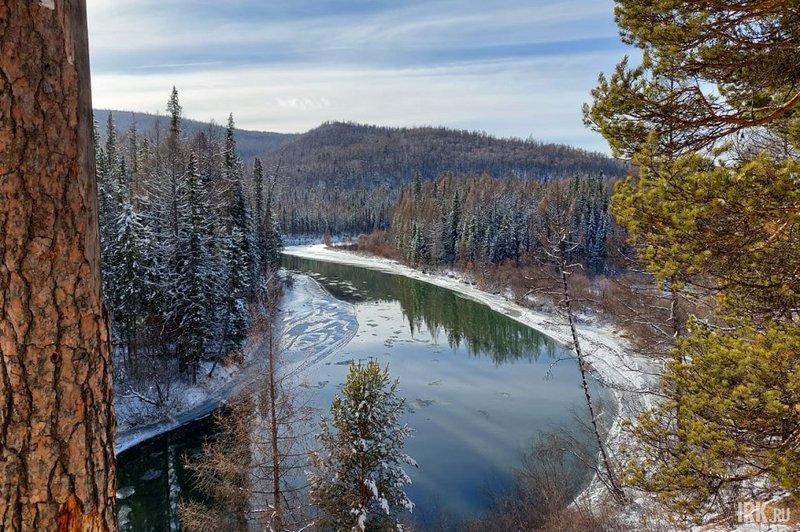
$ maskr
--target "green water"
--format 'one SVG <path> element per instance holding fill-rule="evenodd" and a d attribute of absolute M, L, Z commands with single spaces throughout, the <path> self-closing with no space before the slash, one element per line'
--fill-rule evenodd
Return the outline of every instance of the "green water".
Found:
<path fill-rule="evenodd" d="M 190 424 L 142 443 L 118 455 L 117 485 L 118 511 L 121 531 L 157 531 L 180 530 L 177 513 L 177 504 L 181 496 L 197 497 L 192 493 L 190 474 L 184 466 L 184 456 L 197 454 L 202 440 L 213 432 L 213 424 L 210 417 Z"/>
<path fill-rule="evenodd" d="M 547 337 L 454 292 L 408 278 L 360 268 L 284 256 L 284 268 L 295 273 L 312 276 L 335 297 L 352 304 L 360 327 L 348 345 L 310 369 L 305 378 L 313 405 L 324 415 L 347 372 L 349 361 L 376 358 L 383 364 L 389 364 L 391 375 L 400 379 L 399 393 L 406 398 L 409 409 L 404 421 L 415 429 L 415 436 L 406 443 L 406 450 L 420 465 L 407 471 L 414 483 L 406 489 L 416 507 L 411 517 L 423 530 L 446 521 L 449 525 L 480 514 L 491 505 L 491 494 L 506 491 L 512 483 L 514 468 L 520 465 L 520 455 L 540 432 L 577 425 L 574 416 L 586 414 L 577 365 L 565 349 Z M 185 452 L 195 452 L 204 435 L 211 433 L 210 423 L 202 422 L 125 452 L 120 458 L 120 487 L 134 492 L 120 501 L 129 530 L 169 530 L 174 517 L 174 502 L 179 494 L 188 492 L 188 477 L 176 458 Z M 595 383 L 591 383 L 598 403 L 610 404 L 610 394 Z"/>

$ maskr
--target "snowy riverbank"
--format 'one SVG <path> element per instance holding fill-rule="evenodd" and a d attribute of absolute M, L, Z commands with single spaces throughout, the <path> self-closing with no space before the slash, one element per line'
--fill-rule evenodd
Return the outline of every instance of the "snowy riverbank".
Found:
<path fill-rule="evenodd" d="M 625 444 L 626 433 L 622 429 L 624 420 L 634 418 L 644 410 L 654 405 L 656 397 L 652 392 L 657 389 L 662 368 L 660 363 L 637 354 L 621 332 L 611 324 L 597 322 L 578 326 L 580 339 L 594 375 L 609 387 L 617 402 L 618 412 L 607 438 L 607 447 L 613 454 Z M 510 301 L 501 295 L 489 294 L 474 287 L 468 281 L 453 274 L 430 274 L 419 271 L 392 260 L 328 248 L 321 244 L 287 247 L 283 253 L 303 258 L 356 266 L 404 276 L 452 290 L 466 297 L 485 304 L 496 311 L 535 329 L 568 346 L 572 344 L 571 332 L 565 320 L 559 316 L 535 311 Z M 652 496 L 641 494 L 620 516 L 632 530 L 648 530 L 655 525 L 660 530 L 684 529 L 664 516 Z M 724 531 L 747 532 L 789 532 L 793 527 L 770 523 L 709 524 L 688 527 L 695 532 L 720 532 Z M 605 489 L 596 479 L 575 499 L 593 506 L 605 496 Z M 767 496 L 773 503 L 780 500 L 780 496 L 771 499 Z"/>
<path fill-rule="evenodd" d="M 235 394 L 253 384 L 264 364 L 263 346 L 252 338 L 245 347 L 245 364 L 217 368 L 213 380 L 207 377 L 208 368 L 202 373 L 197 385 L 179 384 L 174 391 L 171 407 L 158 410 L 132 397 L 115 397 L 119 428 L 116 449 L 119 453 L 139 443 L 208 415 Z M 294 276 L 294 285 L 286 290 L 281 306 L 282 347 L 284 359 L 291 366 L 310 367 L 321 362 L 347 344 L 357 332 L 358 323 L 352 306 L 333 297 L 308 276 Z M 656 384 L 658 367 L 649 360 L 635 355 L 625 339 L 611 325 L 580 325 L 580 334 L 595 376 L 610 387 L 617 401 L 619 414 L 610 431 L 609 446 L 612 450 L 620 445 L 622 420 L 632 417 L 649 405 L 652 397 L 645 392 Z M 564 344 L 572 343 L 569 328 L 562 318 L 527 309 L 499 295 L 489 294 L 454 276 L 427 274 L 391 260 L 329 249 L 319 244 L 287 247 L 284 253 L 300 257 L 357 266 L 405 276 L 452 290 L 464 296 L 487 305 L 494 310 L 543 333 Z M 581 496 L 593 499 L 602 494 L 602 488 L 594 482 Z M 133 427 L 136 416 L 147 421 Z"/>
<path fill-rule="evenodd" d="M 181 382 L 176 384 L 171 396 L 170 406 L 158 409 L 134 397 L 115 397 L 118 426 L 115 452 L 120 453 L 144 441 L 177 428 L 208 415 L 235 395 L 253 384 L 264 367 L 265 359 L 264 347 L 258 339 L 252 338 L 246 343 L 244 364 L 216 368 L 214 378 L 207 378 L 211 363 L 205 364 L 198 377 L 198 384 L 194 386 Z M 309 367 L 321 362 L 347 344 L 357 332 L 358 324 L 353 307 L 331 296 L 312 279 L 304 276 L 295 276 L 293 286 L 286 289 L 281 303 L 280 326 L 284 359 L 289 365 Z"/>
<path fill-rule="evenodd" d="M 651 405 L 655 397 L 649 392 L 657 386 L 660 367 L 655 361 L 636 355 L 626 339 L 611 325 L 597 324 L 579 326 L 580 338 L 595 376 L 612 390 L 618 405 L 618 416 L 614 421 L 608 436 L 608 448 L 618 449 L 623 439 L 622 426 L 623 420 L 632 418 Z M 500 295 L 489 294 L 473 286 L 463 279 L 449 275 L 427 274 L 392 260 L 327 248 L 321 244 L 286 247 L 285 254 L 299 257 L 362 267 L 404 276 L 452 290 L 464 296 L 487 305 L 494 310 L 519 322 L 535 329 L 566 345 L 572 344 L 571 332 L 566 321 L 559 316 L 545 314 L 531 310 L 513 302 Z M 592 501 L 602 496 L 604 490 L 595 480 L 579 497 Z"/>

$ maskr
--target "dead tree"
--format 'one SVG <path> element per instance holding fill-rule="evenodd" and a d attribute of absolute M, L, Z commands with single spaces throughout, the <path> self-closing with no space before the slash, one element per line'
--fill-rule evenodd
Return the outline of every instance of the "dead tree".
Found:
<path fill-rule="evenodd" d="M 625 498 L 617 474 L 606 449 L 605 443 L 599 429 L 597 414 L 588 383 L 589 370 L 576 324 L 574 301 L 571 294 L 569 279 L 575 269 L 581 267 L 580 263 L 572 263 L 571 256 L 580 245 L 579 234 L 573 228 L 573 224 L 575 205 L 562 181 L 555 183 L 548 189 L 539 206 L 544 223 L 544 231 L 540 237 L 541 249 L 551 265 L 555 268 L 554 279 L 557 283 L 556 293 L 559 297 L 559 307 L 567 318 L 572 340 L 572 347 L 576 354 L 582 385 L 594 438 L 598 447 L 600 458 L 599 478 L 608 488 L 614 498 L 621 501 Z"/>
<path fill-rule="evenodd" d="M 270 281 L 267 292 L 270 297 L 258 300 L 253 314 L 257 316 L 251 335 L 258 344 L 264 359 L 264 373 L 252 386 L 233 400 L 225 412 L 217 414 L 216 423 L 221 435 L 217 440 L 205 444 L 201 456 L 190 463 L 197 488 L 210 497 L 212 505 L 183 501 L 180 508 L 181 520 L 186 530 L 228 530 L 233 527 L 254 527 L 271 531 L 300 530 L 308 527 L 311 522 L 306 494 L 308 485 L 302 472 L 306 463 L 306 432 L 311 414 L 293 388 L 298 376 L 286 371 L 281 360 L 278 335 L 274 332 L 278 289 L 276 283 Z"/>

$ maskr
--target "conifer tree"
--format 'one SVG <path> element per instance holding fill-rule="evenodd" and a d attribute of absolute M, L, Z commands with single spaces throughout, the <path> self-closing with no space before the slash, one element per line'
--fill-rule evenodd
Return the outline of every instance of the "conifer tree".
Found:
<path fill-rule="evenodd" d="M 587 266 L 594 272 L 602 272 L 605 264 L 605 242 L 609 232 L 611 223 L 608 208 L 609 199 L 605 179 L 602 175 L 579 180 L 577 192 L 578 208 L 576 223 L 581 234 L 581 241 L 580 252 L 586 259 Z"/>
<path fill-rule="evenodd" d="M 104 291 L 111 316 L 112 330 L 125 347 L 128 365 L 135 354 L 137 325 L 145 305 L 147 287 L 146 271 L 147 267 L 146 245 L 149 238 L 138 213 L 133 210 L 124 156 L 119 151 L 118 136 L 112 113 L 109 112 L 106 126 L 107 136 L 105 144 L 101 146 L 97 136 L 96 141 L 98 191 L 100 211 L 101 255 L 104 273 L 103 278 Z"/>
<path fill-rule="evenodd" d="M 108 248 L 114 237 L 114 232 L 113 228 L 115 219 L 118 213 L 118 183 L 114 176 L 113 166 L 117 164 L 116 160 L 111 164 L 107 151 L 107 145 L 102 145 L 100 141 L 99 125 L 95 120 L 94 125 L 94 143 L 96 176 L 98 189 L 98 214 L 100 227 L 101 256 L 104 263 L 108 261 Z M 110 113 L 107 126 L 113 130 L 113 121 Z"/>
<path fill-rule="evenodd" d="M 256 243 L 253 238 L 253 232 L 251 212 L 248 203 L 244 184 L 242 163 L 236 151 L 235 126 L 233 115 L 229 114 L 225 137 L 223 168 L 223 174 L 229 194 L 228 203 L 228 226 L 230 233 L 238 248 L 240 255 L 236 260 L 247 269 L 246 276 L 248 280 L 245 287 L 250 290 L 249 280 L 257 280 L 257 262 Z M 234 234 L 241 235 L 233 238 Z M 238 275 L 232 272 L 231 275 Z"/>
<path fill-rule="evenodd" d="M 424 228 L 420 227 L 417 223 L 412 223 L 409 248 L 409 259 L 411 263 L 415 265 L 419 263 L 427 261 L 429 257 L 429 248 L 427 240 L 424 233 Z"/>
<path fill-rule="evenodd" d="M 458 189 L 456 190 L 448 210 L 442 209 L 441 235 L 442 247 L 442 260 L 447 265 L 452 265 L 456 258 L 456 253 L 460 234 L 461 214 L 460 210 L 461 208 Z"/>
<path fill-rule="evenodd" d="M 225 239 L 225 246 L 222 250 L 224 271 L 227 276 L 225 280 L 221 301 L 224 311 L 221 338 L 221 351 L 226 354 L 236 353 L 240 351 L 249 328 L 249 312 L 247 301 L 250 285 L 249 271 L 245 257 L 241 250 L 246 236 L 235 226 L 231 231 L 229 238 Z"/>
<path fill-rule="evenodd" d="M 179 207 L 180 225 L 176 253 L 178 266 L 174 280 L 174 306 L 171 310 L 175 315 L 174 321 L 179 322 L 179 331 L 180 355 L 184 366 L 190 369 L 193 384 L 196 383 L 198 364 L 205 354 L 212 329 L 212 312 L 207 294 L 213 292 L 215 284 L 214 276 L 210 268 L 208 239 L 209 207 L 203 182 L 199 174 L 197 156 L 192 152 L 189 157 L 187 168 L 181 182 Z"/>
<path fill-rule="evenodd" d="M 181 162 L 181 149 L 180 142 L 182 115 L 182 107 L 179 102 L 178 90 L 173 86 L 166 108 L 170 118 L 169 129 L 167 139 L 167 188 L 166 192 L 168 196 L 166 199 L 167 219 L 171 232 L 172 239 L 177 238 L 179 219 L 178 205 L 179 199 L 179 181 L 182 173 Z"/>
<path fill-rule="evenodd" d="M 223 163 L 223 178 L 228 193 L 227 200 L 228 209 L 226 222 L 228 234 L 221 249 L 223 266 L 226 278 L 225 287 L 221 303 L 225 313 L 223 320 L 221 351 L 225 353 L 238 352 L 241 348 L 249 327 L 249 313 L 247 305 L 247 298 L 254 293 L 252 282 L 258 278 L 254 269 L 256 261 L 253 256 L 255 249 L 252 241 L 251 220 L 246 198 L 242 176 L 242 164 L 236 152 L 235 127 L 232 113 L 226 128 Z"/>
<path fill-rule="evenodd" d="M 267 242 L 267 237 L 264 225 L 264 174 L 262 162 L 260 158 L 255 158 L 254 162 L 253 171 L 254 199 L 254 211 L 253 215 L 254 221 L 255 239 L 257 247 L 258 271 L 262 272 L 266 264 Z"/>
<path fill-rule="evenodd" d="M 143 222 L 141 216 L 135 209 L 131 201 L 125 197 L 117 218 L 112 226 L 115 232 L 110 244 L 104 267 L 104 283 L 107 287 L 107 295 L 111 311 L 112 323 L 126 350 L 128 361 L 135 359 L 137 352 L 137 333 L 149 301 L 151 289 L 148 273 L 151 266 L 151 258 L 148 253 L 151 239 L 148 228 Z"/>
<path fill-rule="evenodd" d="M 257 250 L 256 255 L 261 272 L 274 271 L 280 267 L 280 251 L 282 247 L 280 232 L 277 226 L 273 210 L 273 201 L 275 180 L 277 176 L 273 176 L 265 182 L 263 166 L 260 158 L 255 158 L 253 175 L 255 200 L 254 215 L 255 239 Z"/>
<path fill-rule="evenodd" d="M 119 167 L 121 156 L 119 152 L 118 139 L 118 133 L 113 118 L 113 113 L 109 111 L 107 119 L 107 125 L 106 130 L 107 134 L 104 155 L 106 159 L 105 166 L 109 174 L 109 178 L 117 183 L 118 186 L 121 185 L 122 176 L 117 173 Z"/>
<path fill-rule="evenodd" d="M 401 488 L 411 481 L 400 464 L 417 465 L 412 459 L 402 452 L 404 440 L 411 436 L 411 428 L 398 422 L 405 408 L 403 400 L 397 397 L 398 380 L 391 381 L 387 368 L 381 370 L 379 362 L 372 360 L 365 364 L 352 362 L 341 396 L 336 396 L 331 407 L 331 417 L 322 419 L 320 433 L 318 437 L 321 448 L 310 453 L 310 461 L 315 470 L 309 474 L 312 501 L 325 513 L 319 523 L 322 527 L 340 530 L 397 530 L 397 517 L 400 512 L 412 510 L 413 505 Z"/>
<path fill-rule="evenodd" d="M 128 144 L 127 153 L 127 158 L 129 162 L 130 182 L 129 188 L 132 198 L 137 198 L 141 193 L 140 186 L 140 170 L 142 162 L 143 154 L 135 119 L 134 119 L 127 133 Z M 138 205 L 133 206 L 138 207 Z"/>
<path fill-rule="evenodd" d="M 274 180 L 269 184 L 265 206 L 263 225 L 263 229 L 265 240 L 265 266 L 271 271 L 275 271 L 280 268 L 281 256 L 281 251 L 283 247 L 283 242 L 280 229 L 274 214 Z"/>
<path fill-rule="evenodd" d="M 466 225 L 465 239 L 465 261 L 474 262 L 478 255 L 478 237 L 479 231 L 477 227 L 477 222 L 475 217 L 471 217 L 469 221 Z"/>
<path fill-rule="evenodd" d="M 178 142 L 181 131 L 182 111 L 182 107 L 179 102 L 178 92 L 174 84 L 166 108 L 170 118 L 169 129 L 169 142 L 175 144 Z"/>
<path fill-rule="evenodd" d="M 634 69 L 624 59 L 610 78 L 601 75 L 592 105 L 585 108 L 585 122 L 605 136 L 615 154 L 632 157 L 640 168 L 639 174 L 616 187 L 612 212 L 627 229 L 642 258 L 664 287 L 686 294 L 716 294 L 717 316 L 689 316 L 686 336 L 676 343 L 663 377 L 664 401 L 641 417 L 635 430 L 640 446 L 633 451 L 628 481 L 656 494 L 674 511 L 700 515 L 743 482 L 759 477 L 795 491 L 800 483 L 800 388 L 797 381 L 800 293 L 800 230 L 796 213 L 800 198 L 798 183 L 800 72 L 795 41 L 800 33 L 796 5 L 791 2 L 732 1 L 648 2 L 617 0 L 616 16 L 624 41 L 642 48 L 644 61 Z"/>

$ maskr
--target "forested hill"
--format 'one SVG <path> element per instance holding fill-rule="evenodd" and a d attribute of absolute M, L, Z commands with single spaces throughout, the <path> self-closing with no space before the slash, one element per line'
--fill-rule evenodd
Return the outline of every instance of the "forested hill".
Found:
<path fill-rule="evenodd" d="M 340 122 L 329 122 L 302 134 L 287 134 L 236 129 L 237 149 L 243 160 L 252 162 L 253 157 L 261 157 L 270 170 L 280 159 L 282 176 L 295 185 L 367 190 L 383 185 L 392 190 L 412 181 L 417 171 L 424 180 L 433 180 L 446 173 L 465 174 L 480 174 L 487 172 L 499 177 L 514 176 L 539 180 L 570 175 L 594 175 L 602 172 L 609 177 L 624 175 L 624 165 L 604 155 L 560 144 L 545 143 L 529 140 L 497 138 L 484 133 L 433 127 L 405 128 L 391 128 Z M 135 121 L 138 132 L 152 135 L 158 129 L 165 134 L 169 118 L 151 114 L 112 110 L 116 129 L 124 135 Z M 182 119 L 183 136 L 191 138 L 201 131 L 221 139 L 225 130 L 223 125 Z M 95 109 L 94 114 L 102 135 L 106 135 L 108 110 Z"/>
<path fill-rule="evenodd" d="M 491 175 L 501 180 L 512 178 L 535 181 L 547 181 L 553 178 L 603 175 L 612 178 L 624 175 L 624 164 L 601 154 L 558 144 L 548 144 L 529 140 L 496 138 L 483 133 L 432 127 L 408 128 L 391 128 L 330 121 L 303 134 L 284 134 L 235 129 L 236 149 L 245 166 L 245 174 L 251 174 L 255 157 L 261 157 L 266 174 L 274 175 L 278 166 L 275 196 L 280 226 L 287 235 L 321 235 L 325 230 L 335 234 L 356 234 L 388 228 L 401 188 L 413 183 L 418 172 L 422 182 L 434 181 L 444 175 L 469 176 Z M 138 138 L 147 138 L 157 144 L 166 142 L 170 117 L 111 110 L 117 134 L 126 138 L 135 122 Z M 181 137 L 190 143 L 201 133 L 219 144 L 226 137 L 224 126 L 181 119 Z M 101 137 L 107 138 L 108 110 L 94 110 Z"/>
<path fill-rule="evenodd" d="M 131 126 L 135 123 L 138 132 L 150 135 L 159 129 L 166 139 L 166 132 L 169 126 L 169 117 L 165 115 L 158 115 L 115 110 L 94 109 L 94 117 L 103 136 L 107 136 L 107 128 L 108 112 L 112 112 L 116 130 L 123 135 L 130 130 Z M 293 139 L 298 135 L 236 129 L 237 150 L 244 161 L 248 161 L 267 152 L 275 150 L 288 141 Z M 217 138 L 224 138 L 225 126 L 183 118 L 181 123 L 184 136 L 191 138 L 201 131 Z"/>
<path fill-rule="evenodd" d="M 409 128 L 391 128 L 339 122 L 330 122 L 289 140 L 278 147 L 265 151 L 266 162 L 282 161 L 282 174 L 292 182 L 309 186 L 334 184 L 339 189 L 368 189 L 382 185 L 392 189 L 411 182 L 419 171 L 423 180 L 432 180 L 446 173 L 477 174 L 488 172 L 498 177 L 513 176 L 539 180 L 579 174 L 588 175 L 603 173 L 608 176 L 624 175 L 624 167 L 621 163 L 601 154 L 558 144 L 542 143 L 530 140 L 496 138 L 484 133 L 431 127 Z"/>

